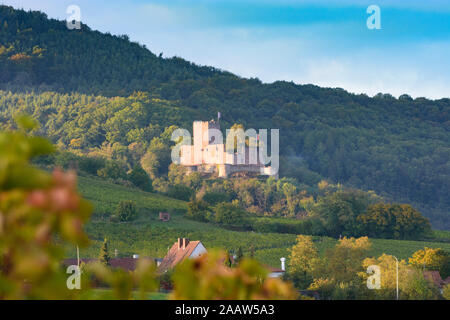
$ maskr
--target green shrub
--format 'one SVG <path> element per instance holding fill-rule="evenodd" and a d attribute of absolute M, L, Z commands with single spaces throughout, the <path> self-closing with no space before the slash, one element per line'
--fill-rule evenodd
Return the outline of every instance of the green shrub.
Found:
<path fill-rule="evenodd" d="M 244 212 L 241 208 L 231 203 L 227 203 L 223 202 L 218 204 L 215 208 L 215 214 L 214 218 L 217 223 L 228 226 L 245 226 L 247 223 L 247 219 L 246 221 Z"/>
<path fill-rule="evenodd" d="M 281 233 L 294 234 L 317 235 L 323 235 L 324 233 L 323 225 L 319 219 L 311 218 L 306 218 L 301 220 L 281 218 L 252 218 L 251 221 L 251 227 L 254 231 L 264 233 Z"/>
<path fill-rule="evenodd" d="M 208 220 L 208 207 L 207 203 L 203 201 L 199 201 L 194 198 L 188 203 L 188 210 L 186 216 L 191 219 L 204 222 Z"/>
<path fill-rule="evenodd" d="M 55 166 L 60 167 L 64 169 L 67 169 L 74 166 L 77 162 L 78 160 L 78 156 L 69 152 L 67 152 L 62 151 L 54 154 L 54 162 Z"/>
<path fill-rule="evenodd" d="M 149 192 L 153 192 L 152 181 L 149 176 L 145 171 L 140 165 L 136 165 L 133 169 L 129 175 L 128 179 L 137 187 L 143 190 Z"/>
<path fill-rule="evenodd" d="M 119 221 L 124 222 L 132 221 L 136 216 L 137 211 L 135 203 L 132 201 L 127 201 L 129 200 L 125 201 L 122 201 L 118 204 L 116 212 L 116 216 Z"/>
<path fill-rule="evenodd" d="M 189 201 L 193 194 L 194 193 L 192 189 L 184 185 L 178 184 L 169 188 L 169 190 L 167 194 L 169 197 L 185 201 Z"/>
<path fill-rule="evenodd" d="M 94 175 L 96 175 L 98 171 L 99 170 L 103 167 L 104 167 L 106 162 L 105 159 L 97 157 L 88 157 L 84 156 L 86 157 L 79 157 L 78 160 L 78 167 L 81 171 Z"/>
<path fill-rule="evenodd" d="M 115 180 L 120 179 L 126 179 L 126 173 L 123 167 L 118 163 L 114 161 L 108 161 L 105 166 L 97 171 L 97 175 L 102 178 Z"/>
<path fill-rule="evenodd" d="M 221 202 L 229 202 L 231 199 L 230 195 L 226 193 L 220 192 L 206 192 L 202 199 L 206 202 L 211 205 L 215 205 Z"/>

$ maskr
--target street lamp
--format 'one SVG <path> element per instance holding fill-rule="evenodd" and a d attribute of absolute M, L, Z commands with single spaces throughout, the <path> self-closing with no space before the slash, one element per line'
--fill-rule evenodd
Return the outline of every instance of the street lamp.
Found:
<path fill-rule="evenodd" d="M 395 258 L 396 262 L 396 298 L 398 301 L 399 297 L 399 279 L 398 275 L 399 271 L 398 272 L 399 268 L 399 262 L 397 258 L 398 257 L 392 256 Z"/>
<path fill-rule="evenodd" d="M 80 260 L 79 251 L 79 247 L 77 244 L 77 265 L 79 268 L 80 264 Z"/>

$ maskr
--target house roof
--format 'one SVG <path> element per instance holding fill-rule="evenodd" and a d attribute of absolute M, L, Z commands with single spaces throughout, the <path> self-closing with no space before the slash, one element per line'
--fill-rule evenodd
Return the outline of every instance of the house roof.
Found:
<path fill-rule="evenodd" d="M 180 247 L 179 242 L 175 242 L 167 254 L 162 261 L 159 267 L 159 272 L 164 272 L 169 269 L 174 268 L 177 264 L 181 262 L 187 258 L 189 258 L 195 249 L 200 243 L 200 241 L 190 241 L 185 248 Z"/>
<path fill-rule="evenodd" d="M 441 277 L 439 271 L 427 271 L 429 270 L 425 271 L 424 270 L 423 274 L 425 278 L 426 279 L 434 284 L 438 287 L 440 287 L 442 286 L 444 282 Z"/>
<path fill-rule="evenodd" d="M 112 258 L 110 259 L 110 263 L 111 267 L 116 268 L 120 268 L 127 271 L 134 271 L 136 268 L 138 259 L 137 259 L 130 257 L 125 257 L 123 258 Z M 67 267 L 67 266 L 72 265 L 77 265 L 77 260 L 76 258 L 74 259 L 67 259 L 63 260 L 63 265 Z M 83 262 L 86 264 L 92 263 L 98 261 L 98 259 L 86 258 L 82 258 L 79 263 Z M 146 259 L 152 259 L 150 258 L 143 258 Z"/>
<path fill-rule="evenodd" d="M 266 268 L 270 271 L 268 272 L 275 273 L 283 273 L 286 271 L 279 268 L 269 267 Z"/>

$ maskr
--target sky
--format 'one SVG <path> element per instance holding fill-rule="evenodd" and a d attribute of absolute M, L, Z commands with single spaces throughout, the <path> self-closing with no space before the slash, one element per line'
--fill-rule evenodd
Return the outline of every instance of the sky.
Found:
<path fill-rule="evenodd" d="M 372 96 L 380 92 L 398 96 L 405 93 L 415 97 L 426 97 L 436 99 L 450 96 L 450 1 L 430 0 L 323 0 L 241 0 L 85 0 L 0 0 L 0 3 L 20 8 L 44 11 L 49 17 L 64 20 L 70 15 L 66 13 L 68 5 L 78 5 L 81 11 L 81 21 L 93 29 L 114 34 L 127 34 L 131 40 L 144 44 L 155 54 L 163 53 L 164 57 L 178 56 L 201 65 L 207 65 L 229 71 L 243 77 L 256 77 L 265 82 L 281 80 L 292 81 L 299 84 L 313 84 L 325 87 L 339 87 L 354 93 L 365 93 Z M 371 14 L 366 11 L 371 4 L 380 7 L 380 29 L 369 29 L 366 23 Z"/>

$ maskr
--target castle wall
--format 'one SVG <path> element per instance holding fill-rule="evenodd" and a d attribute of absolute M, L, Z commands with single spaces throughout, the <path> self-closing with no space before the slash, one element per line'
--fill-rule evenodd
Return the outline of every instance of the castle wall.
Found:
<path fill-rule="evenodd" d="M 219 177 L 227 177 L 231 174 L 239 172 L 248 172 L 278 177 L 278 175 L 272 172 L 272 168 L 264 166 L 260 161 L 257 148 L 250 148 L 245 145 L 245 155 L 243 158 L 243 163 L 239 163 L 238 154 L 236 153 L 231 154 L 226 152 L 225 145 L 222 141 L 216 141 L 209 129 L 216 129 L 220 130 L 219 124 L 213 121 L 195 121 L 193 124 L 194 138 L 194 146 L 181 146 L 181 165 L 188 167 L 188 173 L 195 171 L 206 173 L 217 173 Z M 253 156 L 249 157 L 251 152 L 253 152 Z"/>

